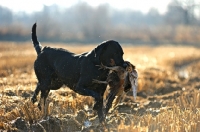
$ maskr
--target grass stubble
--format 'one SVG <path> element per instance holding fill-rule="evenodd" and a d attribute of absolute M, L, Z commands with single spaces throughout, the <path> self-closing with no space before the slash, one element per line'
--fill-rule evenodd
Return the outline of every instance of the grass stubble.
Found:
<path fill-rule="evenodd" d="M 179 46 L 175 47 L 170 46 L 160 47 L 155 47 L 139 46 L 135 47 L 130 45 L 124 45 L 124 59 L 129 61 L 135 65 L 139 72 L 138 89 L 138 97 L 136 103 L 129 92 L 125 97 L 124 102 L 121 102 L 109 115 L 107 119 L 108 121 L 109 131 L 129 132 L 157 132 L 167 131 L 188 132 L 200 131 L 200 79 L 199 75 L 200 63 L 200 54 L 199 49 L 192 47 L 183 47 Z M 64 87 L 56 91 L 51 91 L 45 106 L 43 106 L 41 111 L 37 108 L 37 104 L 32 104 L 30 100 L 37 82 L 33 69 L 33 64 L 36 57 L 36 54 L 33 47 L 29 42 L 21 44 L 6 42 L 1 42 L 0 45 L 0 124 L 0 130 L 15 131 L 20 129 L 13 126 L 13 122 L 20 118 L 27 122 L 30 126 L 48 118 L 53 117 L 60 120 L 63 118 L 68 119 L 66 124 L 78 124 L 80 131 L 84 126 L 84 120 L 77 117 L 82 109 L 86 114 L 85 120 L 90 120 L 92 123 L 91 127 L 98 124 L 97 118 L 92 110 L 93 100 L 91 97 L 81 96 Z M 67 49 L 76 53 L 81 53 L 93 49 L 95 45 L 83 46 L 82 44 L 80 49 L 78 45 L 50 44 L 46 43 L 43 45 L 48 45 L 56 47 L 62 47 Z M 61 131 L 65 131 L 75 130 L 70 128 L 64 129 L 65 121 L 60 121 Z M 84 129 L 82 130 L 93 131 L 98 130 L 98 126 L 93 129 Z M 126 112 L 129 107 L 131 112 Z M 154 104 L 161 104 L 157 106 Z M 124 106 L 130 106 L 127 108 Z"/>

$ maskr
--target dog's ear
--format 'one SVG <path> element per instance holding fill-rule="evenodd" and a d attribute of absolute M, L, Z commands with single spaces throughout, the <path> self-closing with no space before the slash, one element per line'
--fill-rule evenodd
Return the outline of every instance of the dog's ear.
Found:
<path fill-rule="evenodd" d="M 101 64 L 101 59 L 100 61 L 101 56 L 106 49 L 106 48 L 108 44 L 104 43 L 102 43 L 98 45 L 92 52 L 93 58 L 94 56 L 94 61 L 99 64 L 100 62 Z"/>
<path fill-rule="evenodd" d="M 94 49 L 90 55 L 91 57 L 92 55 L 93 63 L 94 63 L 98 65 L 101 63 L 102 63 L 107 66 L 118 65 L 122 65 L 123 61 L 124 63 L 123 56 L 123 51 L 121 47 L 118 42 L 111 40 L 107 41 L 105 41 L 99 45 Z"/>

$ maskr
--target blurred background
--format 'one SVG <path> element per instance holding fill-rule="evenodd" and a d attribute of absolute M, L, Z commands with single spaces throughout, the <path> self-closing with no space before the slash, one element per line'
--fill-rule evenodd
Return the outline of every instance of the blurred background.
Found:
<path fill-rule="evenodd" d="M 166 44 L 178 45 L 176 44 L 200 46 L 200 0 L 150 0 L 146 1 L 130 0 L 117 1 L 111 0 L 91 1 L 93 0 L 70 0 L 66 1 L 58 0 L 54 2 L 50 0 L 48 2 L 44 2 L 37 0 L 32 1 L 18 0 L 14 1 L 11 0 L 1 1 L 0 6 L 0 41 L 30 41 L 31 37 L 31 28 L 34 23 L 37 22 L 38 26 L 37 30 L 39 39 L 41 41 L 49 42 L 78 43 L 86 44 L 91 43 L 98 43 L 110 39 L 118 40 L 120 43 L 141 44 L 155 45 Z"/>

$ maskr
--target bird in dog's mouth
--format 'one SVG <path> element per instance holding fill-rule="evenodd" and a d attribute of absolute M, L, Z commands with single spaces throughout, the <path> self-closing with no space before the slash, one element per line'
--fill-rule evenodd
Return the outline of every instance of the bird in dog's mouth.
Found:
<path fill-rule="evenodd" d="M 138 77 L 138 73 L 134 65 L 127 61 L 126 60 L 126 65 L 125 67 L 117 66 L 108 67 L 103 65 L 97 65 L 100 66 L 100 69 L 109 69 L 110 71 L 110 73 L 108 75 L 107 80 L 103 81 L 98 80 L 94 79 L 93 82 L 96 83 L 101 83 L 108 84 L 109 88 L 105 91 L 109 91 L 106 93 L 107 92 L 103 93 L 108 95 L 106 95 L 105 104 L 105 117 L 113 102 L 113 106 L 115 107 L 118 103 L 120 100 L 120 99 L 124 93 L 126 85 L 130 86 L 129 87 L 128 90 L 130 90 L 132 88 L 134 100 L 136 100 L 137 94 L 137 90 L 138 82 L 137 84 Z M 113 101 L 114 99 L 115 99 L 114 104 Z M 116 100 L 115 97 L 115 96 L 117 96 Z"/>

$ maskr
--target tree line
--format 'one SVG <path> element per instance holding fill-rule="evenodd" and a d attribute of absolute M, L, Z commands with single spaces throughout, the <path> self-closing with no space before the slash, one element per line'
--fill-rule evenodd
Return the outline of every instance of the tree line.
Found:
<path fill-rule="evenodd" d="M 133 10 L 119 10 L 112 8 L 107 4 L 100 5 L 97 7 L 93 7 L 84 2 L 81 2 L 69 8 L 62 8 L 56 5 L 44 6 L 42 11 L 34 12 L 30 14 L 26 14 L 25 12 L 13 13 L 10 9 L 0 6 L 0 41 L 25 41 L 30 40 L 31 27 L 36 21 L 38 24 L 37 30 L 40 41 L 59 42 L 67 42 L 90 43 L 98 43 L 105 40 L 114 39 L 123 43 L 142 44 L 160 44 L 164 43 L 171 44 L 193 44 L 197 45 L 200 41 L 200 19 L 196 11 L 199 11 L 199 5 L 194 2 L 194 0 L 187 0 L 188 3 L 183 3 L 183 1 L 173 0 L 168 6 L 167 12 L 164 14 L 160 14 L 157 9 L 153 8 L 149 10 L 149 12 L 145 14 L 139 11 Z"/>

